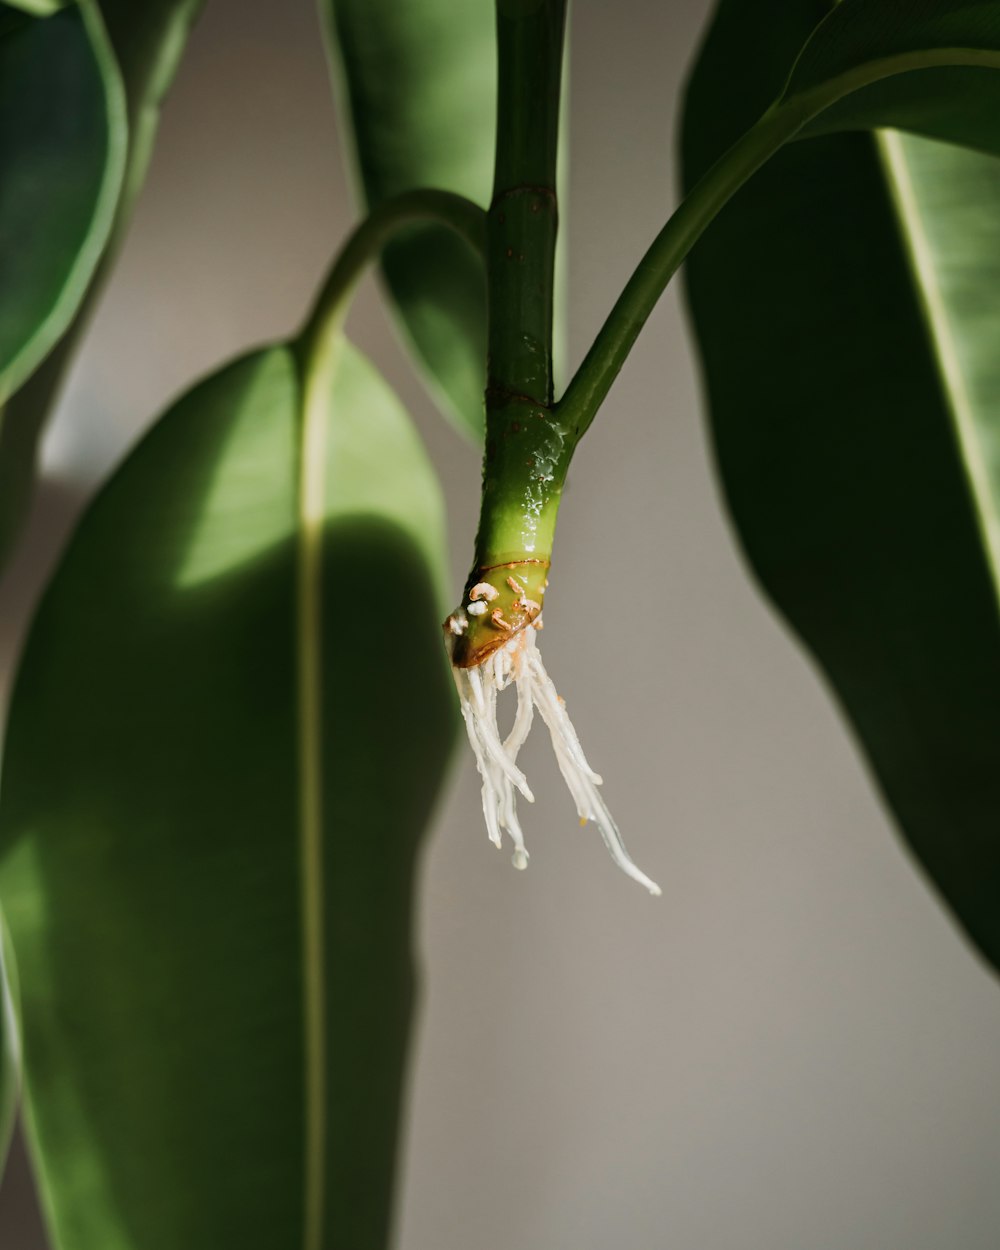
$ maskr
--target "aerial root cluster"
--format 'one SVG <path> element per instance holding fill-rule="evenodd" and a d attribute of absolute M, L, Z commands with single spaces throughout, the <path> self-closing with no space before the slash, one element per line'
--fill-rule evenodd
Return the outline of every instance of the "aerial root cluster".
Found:
<path fill-rule="evenodd" d="M 453 667 L 462 713 L 482 781 L 482 806 L 490 840 L 499 848 L 505 831 L 514 845 L 513 862 L 516 868 L 525 869 L 529 859 L 516 809 L 517 791 L 531 803 L 535 800 L 516 758 L 530 731 L 536 707 L 549 731 L 558 764 L 582 822 L 594 821 L 613 860 L 630 877 L 658 896 L 661 888 L 636 866 L 626 851 L 619 829 L 597 788 L 603 783 L 601 777 L 590 768 L 567 712 L 545 668 L 536 642 L 536 629 L 531 626 L 520 630 L 476 667 Z M 497 697 L 513 683 L 517 693 L 517 710 L 513 726 L 504 740 L 500 736 L 497 720 Z"/>

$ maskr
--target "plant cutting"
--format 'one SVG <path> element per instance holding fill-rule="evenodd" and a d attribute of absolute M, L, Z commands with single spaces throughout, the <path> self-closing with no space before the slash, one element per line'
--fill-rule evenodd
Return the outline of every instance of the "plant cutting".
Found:
<path fill-rule="evenodd" d="M 410 1007 L 413 870 L 462 714 L 480 773 L 486 834 L 525 868 L 531 835 L 514 803 L 533 794 L 517 758 L 538 713 L 581 821 L 594 821 L 618 867 L 653 894 L 660 889 L 631 859 L 540 653 L 560 640 L 541 631 L 565 475 L 656 301 L 683 264 L 726 498 L 759 581 L 825 669 L 908 842 L 984 958 L 996 961 L 1000 692 L 991 281 L 1000 262 L 996 230 L 1000 11 L 994 3 L 868 0 L 773 5 L 774 37 L 748 61 L 760 8 L 721 0 L 691 74 L 682 139 L 685 196 L 648 248 L 565 390 L 555 393 L 553 361 L 565 6 L 562 0 L 508 0 L 463 6 L 325 0 L 321 7 L 359 176 L 360 220 L 290 336 L 229 363 L 177 400 L 95 497 L 64 555 L 29 634 L 10 711 L 0 799 L 0 893 L 17 980 L 0 1036 L 8 1082 L 22 1065 L 30 1140 L 54 1245 L 60 1249 L 297 1244 L 309 1249 L 387 1245 Z M 194 14 L 191 5 L 6 5 L 0 30 L 1 82 L 47 83 L 62 107 L 12 91 L 0 99 L 9 185 L 29 190 L 0 200 L 0 226 L 15 233 L 39 206 L 60 205 L 59 221 L 42 220 L 15 284 L 0 291 L 0 327 L 9 326 L 0 479 L 13 482 L 7 534 L 14 536 L 49 398 L 126 219 L 152 140 L 152 120 Z M 378 263 L 390 304 L 445 413 L 483 446 L 482 507 L 470 574 L 460 594 L 444 578 L 444 523 L 436 477 L 400 403 L 344 332 L 360 275 Z M 420 707 L 420 732 L 386 741 L 385 708 Z M 497 702 L 509 687 L 518 695 L 512 729 L 502 737 Z M 76 198 L 62 200 L 40 175 L 62 180 L 72 157 Z M 246 1075 L 225 1057 L 251 1051 L 255 1104 L 248 1111 Z"/>

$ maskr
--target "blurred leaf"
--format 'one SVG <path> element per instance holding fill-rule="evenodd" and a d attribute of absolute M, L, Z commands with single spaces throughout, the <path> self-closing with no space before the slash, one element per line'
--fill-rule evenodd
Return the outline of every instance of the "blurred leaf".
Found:
<path fill-rule="evenodd" d="M 53 14 L 75 2 L 75 0 L 7 0 L 7 7 L 22 11 L 36 17 L 49 16 Z"/>
<path fill-rule="evenodd" d="M 13 1132 L 20 1089 L 20 1050 L 14 1002 L 13 968 L 7 948 L 6 927 L 0 912 L 0 1184 Z"/>
<path fill-rule="evenodd" d="M 394 396 L 363 357 L 347 347 L 332 392 L 312 389 L 305 404 L 294 351 L 281 345 L 248 355 L 194 388 L 156 425 L 93 503 L 64 557 L 31 631 L 13 700 L 0 810 L 0 885 L 21 973 L 29 1128 L 57 1250 L 220 1250 L 300 1246 L 363 1249 L 385 1246 L 413 980 L 410 949 L 414 860 L 442 775 L 455 724 L 439 625 L 443 522 L 440 495 L 420 443 Z M 323 498 L 300 494 L 298 475 L 306 437 Z"/>
<path fill-rule="evenodd" d="M 126 123 L 122 86 L 102 22 L 93 3 L 85 2 L 46 18 L 23 18 L 6 23 L 0 41 L 0 402 L 20 386 L 65 330 L 85 291 L 110 231 L 124 166 Z"/>
<path fill-rule="evenodd" d="M 495 24 L 493 0 L 470 0 L 458 5 L 446 0 L 425 0 L 417 6 L 387 0 L 320 0 L 346 105 L 341 114 L 349 120 L 362 200 L 368 209 L 403 191 L 427 186 L 457 192 L 485 207 L 491 197 L 496 103 Z M 383 270 L 406 334 L 429 371 L 432 387 L 447 412 L 478 439 L 483 435 L 486 343 L 485 280 L 481 261 L 464 241 L 442 227 L 420 225 L 395 238 L 383 256 Z"/>
<path fill-rule="evenodd" d="M 703 364 L 720 471 L 739 536 L 762 585 L 819 661 L 852 721 L 882 790 L 915 854 L 987 958 L 1000 962 L 1000 621 L 998 614 L 998 443 L 1000 291 L 1000 166 L 992 158 L 900 135 L 841 134 L 788 145 L 740 191 L 709 228 L 687 263 L 688 294 Z M 689 186 L 780 92 L 797 51 L 826 7 L 807 0 L 772 0 L 766 15 L 768 38 L 761 41 L 761 6 L 723 0 L 688 87 L 684 128 L 684 173 Z M 986 147 L 1000 147 L 1000 111 L 984 114 L 982 86 L 992 70 L 954 71 L 951 113 L 921 120 L 921 128 L 960 136 L 977 127 Z M 1000 4 L 867 4 L 889 34 L 903 17 L 963 14 L 978 21 L 982 33 L 1000 37 Z M 801 58 L 793 80 L 809 84 L 819 58 Z M 845 0 L 834 17 L 846 24 L 859 5 Z M 942 70 L 904 76 L 929 83 Z"/>
<path fill-rule="evenodd" d="M 0 568 L 4 563 L 29 503 L 35 472 L 39 439 L 102 282 L 127 229 L 135 199 L 145 175 L 157 127 L 161 101 L 172 79 L 190 27 L 202 4 L 200 0 L 101 0 L 101 11 L 124 85 L 129 133 L 124 177 L 104 258 L 75 312 L 74 319 L 58 344 L 0 412 Z"/>

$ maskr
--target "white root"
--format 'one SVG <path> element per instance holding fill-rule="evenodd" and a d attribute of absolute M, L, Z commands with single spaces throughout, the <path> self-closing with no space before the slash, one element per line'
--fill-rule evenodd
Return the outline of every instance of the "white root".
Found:
<path fill-rule="evenodd" d="M 537 647 L 535 629 L 522 629 L 477 667 L 452 669 L 460 699 L 462 714 L 482 781 L 482 805 L 489 838 L 499 848 L 505 831 L 514 843 L 513 863 L 519 869 L 527 867 L 528 855 L 516 810 L 516 790 L 531 802 L 534 798 L 516 761 L 531 727 L 536 706 L 549 730 L 557 762 L 582 822 L 594 820 L 615 863 L 630 877 L 658 896 L 661 888 L 636 866 L 627 853 L 620 831 L 597 788 L 602 778 L 590 768 L 567 712 L 545 668 Z M 506 739 L 501 741 L 497 723 L 497 696 L 512 684 L 516 687 L 518 703 L 514 723 Z"/>

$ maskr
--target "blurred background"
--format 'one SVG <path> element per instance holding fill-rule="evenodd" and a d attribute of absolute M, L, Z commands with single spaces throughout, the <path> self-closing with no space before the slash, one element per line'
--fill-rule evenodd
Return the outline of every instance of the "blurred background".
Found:
<path fill-rule="evenodd" d="M 397 1215 L 399 1250 L 650 1250 L 995 1250 L 1000 1240 L 1000 995 L 903 850 L 821 679 L 750 583 L 720 505 L 700 411 L 697 376 L 678 289 L 669 291 L 575 460 L 564 505 L 546 614 L 545 655 L 637 862 L 665 888 L 655 901 L 614 869 L 593 827 L 580 830 L 543 734 L 532 737 L 523 757 L 538 800 L 524 815 L 532 868 L 521 875 L 486 842 L 472 757 L 461 750 L 422 862 L 418 941 L 423 977 Z M 84 498 L 176 393 L 232 355 L 294 329 L 353 214 L 312 0 L 209 0 L 168 102 L 152 167 L 123 256 L 85 342 L 44 449 L 46 476 L 27 539 L 4 581 L 0 648 L 6 684 L 32 606 Z M 570 359 L 578 361 L 631 269 L 675 200 L 674 143 L 682 78 L 708 12 L 708 0 L 576 0 L 571 29 Z M 478 502 L 479 456 L 440 419 L 412 373 L 370 283 L 356 306 L 350 329 L 408 402 L 442 477 L 449 507 L 456 592 L 469 564 Z M 0 1191 L 2 1250 L 46 1250 L 24 1155 L 18 1144 Z M 573 630 L 595 572 L 613 588 L 629 619 L 604 614 Z"/>

